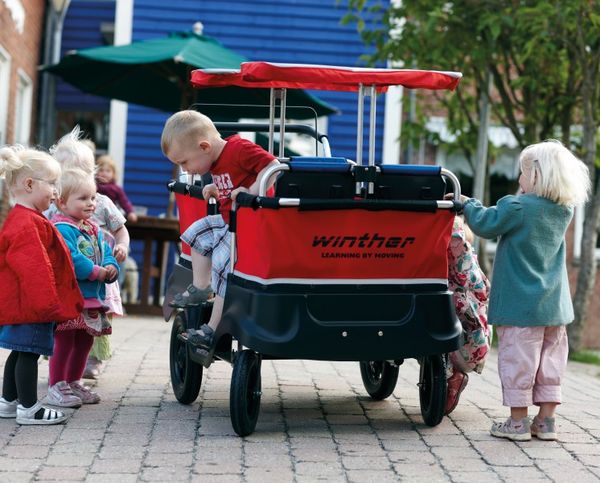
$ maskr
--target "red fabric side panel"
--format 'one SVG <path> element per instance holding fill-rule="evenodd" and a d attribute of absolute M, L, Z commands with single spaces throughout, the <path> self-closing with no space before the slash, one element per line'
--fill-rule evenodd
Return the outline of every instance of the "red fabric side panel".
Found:
<path fill-rule="evenodd" d="M 178 207 L 180 231 L 182 233 L 195 221 L 207 215 L 207 205 L 206 201 L 179 194 L 175 194 L 176 202 Z M 191 255 L 190 247 L 186 244 L 182 242 L 182 252 L 188 255 Z"/>
<path fill-rule="evenodd" d="M 243 208 L 238 212 L 237 225 L 237 243 L 238 257 L 235 269 L 245 274 L 264 279 L 282 278 L 343 279 L 412 279 L 425 278 L 448 279 L 447 248 L 451 235 L 454 214 L 443 209 L 435 213 L 422 213 L 391 211 L 372 212 L 362 210 L 301 212 L 294 208 L 277 210 L 262 209 L 255 211 Z"/>

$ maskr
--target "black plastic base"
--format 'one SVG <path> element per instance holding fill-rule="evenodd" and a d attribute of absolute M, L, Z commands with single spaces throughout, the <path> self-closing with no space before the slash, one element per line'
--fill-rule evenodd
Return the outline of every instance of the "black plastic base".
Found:
<path fill-rule="evenodd" d="M 230 334 L 244 345 L 270 358 L 360 361 L 387 360 L 422 357 L 426 355 L 447 353 L 457 349 L 462 330 L 453 306 L 451 293 L 442 285 L 417 286 L 371 285 L 338 285 L 334 286 L 302 285 L 261 285 L 229 274 L 223 318 L 216 334 Z"/>

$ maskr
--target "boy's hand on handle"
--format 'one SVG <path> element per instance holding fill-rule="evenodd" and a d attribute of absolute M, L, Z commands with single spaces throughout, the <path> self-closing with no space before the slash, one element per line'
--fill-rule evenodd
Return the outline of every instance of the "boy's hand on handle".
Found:
<path fill-rule="evenodd" d="M 231 192 L 231 197 L 232 201 L 235 201 L 238 194 L 241 193 L 250 193 L 249 189 L 244 187 L 238 187 Z"/>
<path fill-rule="evenodd" d="M 134 212 L 130 212 L 127 216 L 127 220 L 134 223 L 138 220 L 138 217 L 136 213 Z"/>
<path fill-rule="evenodd" d="M 208 201 L 210 197 L 213 197 L 217 199 L 219 198 L 219 191 L 215 184 L 211 183 L 203 187 L 202 194 L 205 200 Z"/>
<path fill-rule="evenodd" d="M 128 248 L 125 244 L 121 243 L 119 243 L 114 246 L 113 251 L 113 255 L 117 262 L 121 263 L 127 258 L 128 252 Z"/>

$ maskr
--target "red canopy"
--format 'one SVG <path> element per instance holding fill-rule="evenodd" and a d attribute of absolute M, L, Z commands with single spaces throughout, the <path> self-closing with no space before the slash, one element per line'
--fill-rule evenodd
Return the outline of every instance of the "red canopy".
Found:
<path fill-rule="evenodd" d="M 370 86 L 375 85 L 378 91 L 385 91 L 388 86 L 399 85 L 409 88 L 421 88 L 435 90 L 445 89 L 454 91 L 463 74 L 456 72 L 430 71 L 423 70 L 360 68 L 299 64 L 280 64 L 264 62 L 244 62 L 239 71 L 197 70 L 192 72 L 192 84 L 197 87 L 221 87 L 231 85 L 243 87 L 257 87 L 292 88 L 345 91 L 358 91 L 360 84 Z"/>

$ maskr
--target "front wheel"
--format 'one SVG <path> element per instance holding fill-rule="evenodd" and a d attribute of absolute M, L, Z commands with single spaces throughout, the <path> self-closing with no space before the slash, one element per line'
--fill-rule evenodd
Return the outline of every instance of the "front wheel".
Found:
<path fill-rule="evenodd" d="M 423 357 L 420 361 L 419 395 L 421 411 L 424 421 L 429 426 L 435 426 L 440 423 L 443 418 L 446 401 L 447 384 L 445 372 L 445 363 L 443 355 L 432 355 Z"/>
<path fill-rule="evenodd" d="M 258 354 L 251 350 L 246 349 L 238 353 L 234 363 L 230 391 L 230 415 L 233 428 L 238 435 L 242 437 L 246 436 L 254 432 L 259 414 L 261 397 L 261 360 Z"/>
<path fill-rule="evenodd" d="M 187 328 L 184 315 L 180 311 L 174 319 L 171 332 L 169 357 L 170 367 L 171 384 L 176 398 L 181 404 L 190 404 L 195 401 L 198 396 L 202 382 L 203 370 L 202 366 L 192 361 L 189 356 L 186 342 L 179 340 L 178 335 L 184 332 Z"/>
<path fill-rule="evenodd" d="M 399 366 L 390 364 L 388 361 L 360 361 L 360 370 L 363 384 L 368 394 L 375 400 L 383 400 L 393 393 L 397 382 L 399 371 Z"/>

